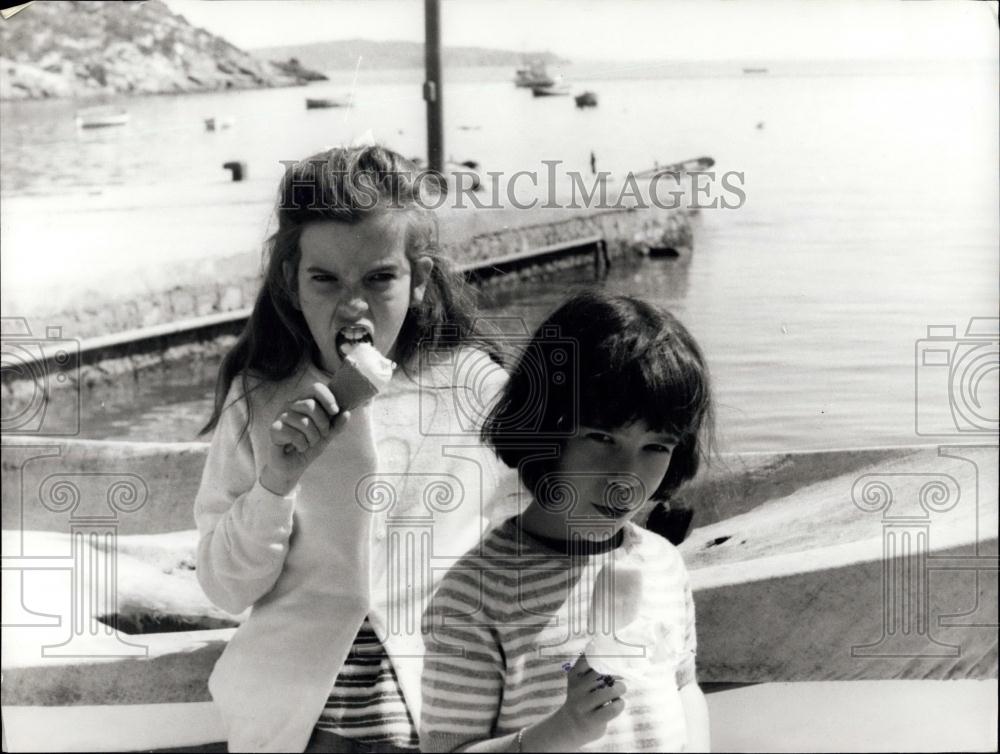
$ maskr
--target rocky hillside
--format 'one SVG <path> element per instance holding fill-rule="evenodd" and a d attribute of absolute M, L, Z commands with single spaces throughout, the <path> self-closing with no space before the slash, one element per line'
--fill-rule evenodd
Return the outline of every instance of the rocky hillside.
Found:
<path fill-rule="evenodd" d="M 76 97 L 128 93 L 140 94 L 192 92 L 296 85 L 316 76 L 296 65 L 277 66 L 249 55 L 225 40 L 192 25 L 158 0 L 131 1 L 37 2 L 0 24 L 0 99 L 25 99 L 55 97 Z"/>

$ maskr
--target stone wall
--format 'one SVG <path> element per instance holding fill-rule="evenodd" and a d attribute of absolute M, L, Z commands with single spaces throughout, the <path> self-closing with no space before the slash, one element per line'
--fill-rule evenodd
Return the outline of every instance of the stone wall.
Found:
<path fill-rule="evenodd" d="M 65 336 L 83 339 L 248 308 L 253 305 L 261 281 L 259 256 L 255 253 L 246 253 L 207 263 L 202 284 L 177 286 L 137 298 L 118 300 L 96 301 L 84 308 L 55 312 L 48 316 L 29 318 L 32 332 L 44 332 L 48 325 L 59 324 Z M 607 240 L 609 256 L 613 259 L 637 247 L 637 238 L 656 234 L 682 250 L 693 247 L 691 217 L 687 212 L 675 211 L 623 209 L 576 215 L 566 220 L 510 227 L 443 243 L 443 253 L 455 263 L 479 262 L 559 242 L 600 234 Z M 578 262 L 572 260 L 559 265 L 590 264 L 592 258 L 583 255 Z M 522 276 L 545 271 L 528 268 Z"/>
<path fill-rule="evenodd" d="M 260 286 L 260 261 L 256 254 L 248 254 L 206 262 L 197 278 L 206 281 L 195 285 L 176 286 L 138 298 L 122 300 L 97 300 L 87 307 L 26 319 L 31 333 L 46 333 L 53 324 L 61 327 L 61 338 L 84 342 L 88 339 L 251 308 Z M 442 251 L 456 263 L 481 262 L 561 242 L 601 234 L 606 240 L 610 260 L 641 250 L 643 239 L 651 238 L 689 253 L 692 245 L 691 216 L 684 212 L 624 209 L 574 215 L 568 219 L 509 227 L 443 242 Z M 119 401 L 136 387 L 135 378 L 153 368 L 188 369 L 210 364 L 210 372 L 234 341 L 233 333 L 213 332 L 196 337 L 186 336 L 148 348 L 115 347 L 113 355 L 68 371 L 69 380 L 44 379 L 44 391 L 75 388 L 79 397 L 89 402 Z M 16 416 L 40 397 L 41 386 L 30 371 L 5 361 L 0 404 L 6 416 Z M 566 268 L 593 264 L 592 253 L 535 264 L 485 281 L 483 285 L 511 291 L 527 278 L 558 274 Z M 58 424 L 61 401 L 45 396 L 51 420 Z"/>

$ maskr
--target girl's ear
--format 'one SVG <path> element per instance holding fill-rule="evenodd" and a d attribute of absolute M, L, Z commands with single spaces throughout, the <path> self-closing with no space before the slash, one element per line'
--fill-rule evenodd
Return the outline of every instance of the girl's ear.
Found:
<path fill-rule="evenodd" d="M 290 298 L 293 305 L 297 310 L 301 311 L 301 307 L 298 294 L 297 283 L 297 272 L 294 267 L 290 262 L 286 261 L 282 265 L 282 270 L 285 277 L 285 281 L 290 294 Z"/>
<path fill-rule="evenodd" d="M 432 258 L 425 256 L 421 256 L 411 262 L 411 298 L 410 303 L 412 307 L 422 303 L 434 264 Z"/>

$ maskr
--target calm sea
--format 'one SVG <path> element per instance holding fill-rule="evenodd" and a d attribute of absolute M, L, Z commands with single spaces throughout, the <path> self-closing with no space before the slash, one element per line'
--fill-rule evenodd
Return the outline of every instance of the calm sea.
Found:
<path fill-rule="evenodd" d="M 719 172 L 742 171 L 747 200 L 739 210 L 706 209 L 698 216 L 692 258 L 619 264 L 603 286 L 663 301 L 687 323 L 708 354 L 716 384 L 721 445 L 724 450 L 774 450 L 976 440 L 997 428 L 997 322 L 977 322 L 976 336 L 964 337 L 972 318 L 997 318 L 1000 250 L 997 66 L 992 65 L 794 66 L 785 62 L 764 74 L 744 75 L 738 65 L 566 69 L 573 91 L 594 90 L 600 107 L 580 112 L 568 98 L 537 99 L 512 84 L 507 70 L 466 70 L 449 73 L 445 90 L 446 151 L 457 160 L 476 159 L 488 170 L 542 169 L 541 160 L 562 160 L 566 168 L 588 171 L 591 150 L 600 169 L 616 174 L 686 158 L 710 154 Z M 93 290 L 129 292 L 156 284 L 173 262 L 233 254 L 260 247 L 281 162 L 350 140 L 367 131 L 407 155 L 422 154 L 426 135 L 418 72 L 337 73 L 334 80 L 305 88 L 122 100 L 132 116 L 127 127 L 77 134 L 70 102 L 2 103 L 0 138 L 4 316 L 18 315 L 55 299 L 73 301 Z M 208 407 L 209 384 L 159 384 L 153 378 L 124 406 L 84 406 L 84 436 L 191 440 Z M 522 316 L 533 326 L 575 285 L 591 282 L 584 271 L 566 281 L 535 283 L 487 301 L 489 313 Z M 950 353 L 950 367 L 923 363 L 927 327 L 953 325 L 956 337 L 939 339 L 932 350 Z M 305 112 L 305 94 L 354 97 L 354 108 Z M 248 161 L 249 181 L 232 185 L 219 166 L 231 158 Z M 232 117 L 231 129 L 207 134 L 202 117 Z"/>

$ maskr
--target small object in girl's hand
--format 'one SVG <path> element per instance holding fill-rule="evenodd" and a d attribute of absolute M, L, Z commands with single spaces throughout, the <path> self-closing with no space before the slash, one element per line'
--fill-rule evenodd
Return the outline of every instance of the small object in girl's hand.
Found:
<path fill-rule="evenodd" d="M 328 386 L 336 399 L 340 412 L 349 411 L 361 405 L 374 397 L 389 384 L 396 364 L 383 356 L 370 343 L 360 343 L 352 348 L 346 355 L 341 366 L 334 375 Z M 294 445 L 288 443 L 284 448 L 284 454 L 289 454 L 295 451 Z"/>
<path fill-rule="evenodd" d="M 396 364 L 383 356 L 370 343 L 360 343 L 352 348 L 346 355 L 342 365 L 335 374 L 329 385 L 341 411 L 351 410 L 374 397 L 389 384 Z"/>

